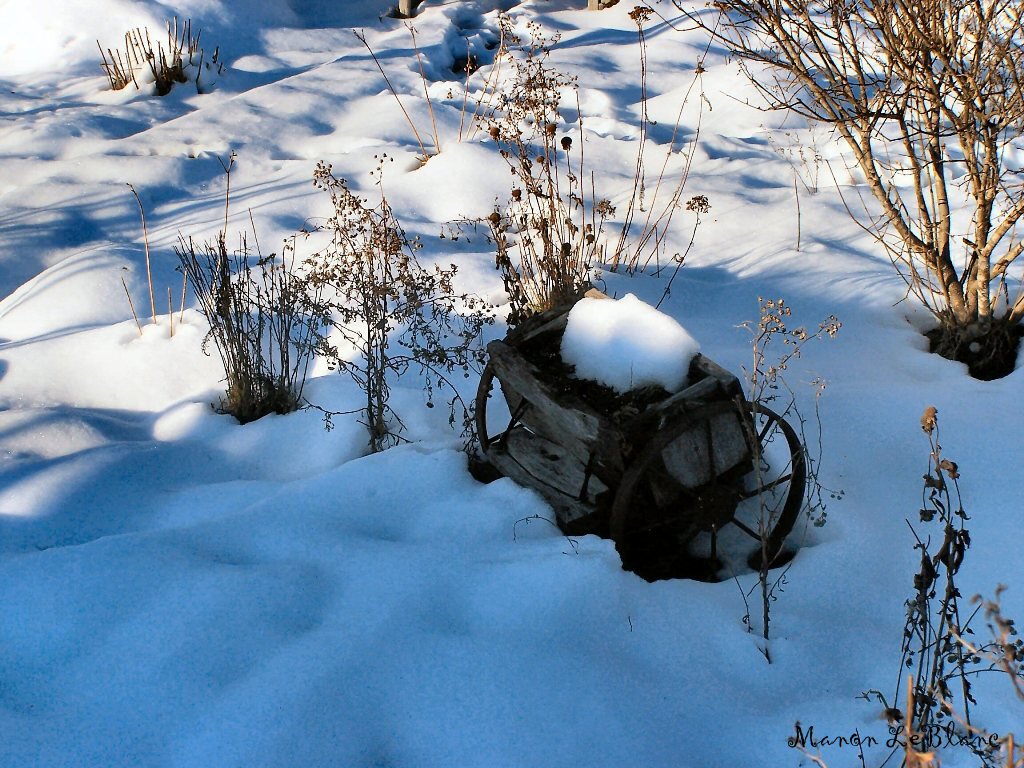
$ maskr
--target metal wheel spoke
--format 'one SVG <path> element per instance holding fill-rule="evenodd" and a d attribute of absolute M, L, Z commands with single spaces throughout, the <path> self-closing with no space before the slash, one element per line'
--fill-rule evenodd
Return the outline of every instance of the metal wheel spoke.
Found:
<path fill-rule="evenodd" d="M 759 533 L 755 531 L 738 519 L 734 517 L 731 523 L 734 525 L 746 534 L 755 540 L 759 541 L 763 538 Z"/>
<path fill-rule="evenodd" d="M 758 436 L 758 443 L 763 449 L 764 440 L 766 436 L 771 429 L 775 424 L 775 420 L 768 418 L 764 426 L 760 432 Z"/>
<path fill-rule="evenodd" d="M 740 496 L 742 500 L 746 500 L 768 491 L 772 490 L 782 484 L 792 479 L 793 475 L 789 473 L 765 484 L 754 490 L 740 492 Z"/>

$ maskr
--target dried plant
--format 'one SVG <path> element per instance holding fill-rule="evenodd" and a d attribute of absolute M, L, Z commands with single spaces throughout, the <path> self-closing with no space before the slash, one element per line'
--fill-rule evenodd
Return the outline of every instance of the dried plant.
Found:
<path fill-rule="evenodd" d="M 1013 688 L 1017 698 L 1024 702 L 1024 642 L 1019 635 L 1015 621 L 1004 614 L 1001 602 L 1002 593 L 1007 589 L 1004 585 L 999 585 L 993 599 L 985 600 L 979 595 L 973 596 L 972 603 L 980 605 L 984 612 L 985 619 L 992 641 L 982 647 L 957 633 L 956 638 L 966 652 L 984 660 L 992 668 L 1005 674 Z M 984 729 L 964 724 L 972 734 L 979 737 L 991 747 L 999 747 L 1001 754 L 995 763 L 1003 768 L 1022 768 L 1024 764 L 1024 749 L 1017 742 L 1013 732 L 1000 737 Z"/>
<path fill-rule="evenodd" d="M 151 310 L 151 319 L 153 324 L 156 324 L 156 311 L 152 275 L 150 247 L 148 236 L 148 228 L 145 215 L 145 210 L 141 199 L 137 192 L 132 184 L 127 184 L 136 200 L 139 208 L 144 242 L 144 252 L 147 281 Z M 132 307 L 133 315 L 135 315 L 134 307 L 129 294 L 129 303 Z M 136 315 L 136 323 L 139 325 L 141 334 L 141 326 Z M 127 285 L 125 289 L 127 293 Z"/>
<path fill-rule="evenodd" d="M 252 232 L 255 250 L 249 246 L 247 234 L 239 235 L 239 247 L 230 253 L 226 243 L 231 174 L 234 158 L 233 154 L 224 167 L 226 181 L 224 227 L 214 240 L 197 247 L 193 240 L 179 235 L 179 243 L 175 250 L 210 326 L 203 348 L 212 340 L 218 352 L 226 374 L 227 392 L 220 405 L 222 411 L 231 414 L 244 424 L 271 413 L 285 414 L 296 410 L 303 404 L 303 389 L 316 346 L 317 320 L 311 310 L 318 300 L 317 294 L 307 295 L 307 282 L 296 272 L 295 239 L 286 242 L 281 254 L 261 255 L 254 226 Z"/>
<path fill-rule="evenodd" d="M 647 177 L 647 146 L 651 122 L 648 115 L 648 72 L 646 23 L 656 15 L 669 23 L 649 6 L 639 5 L 630 10 L 629 16 L 637 26 L 639 57 L 639 78 L 641 95 L 638 146 L 634 166 L 632 193 L 627 202 L 617 240 L 611 252 L 610 268 L 613 272 L 621 267 L 630 274 L 648 268 L 653 260 L 658 275 L 664 267 L 665 245 L 675 214 L 683 204 L 683 197 L 692 166 L 695 148 L 701 132 L 704 109 L 708 102 L 702 88 L 703 60 L 707 53 L 705 49 L 683 96 L 656 176 Z M 670 294 L 672 281 L 678 272 L 694 243 L 701 216 L 710 210 L 710 203 L 706 195 L 693 195 L 686 204 L 686 210 L 695 214 L 693 227 L 686 248 L 670 257 L 675 267 L 662 300 Z M 680 138 L 683 115 L 697 90 L 697 114 L 691 139 L 683 143 Z M 673 182 L 669 172 L 671 163 L 681 161 L 682 166 Z"/>
<path fill-rule="evenodd" d="M 916 525 L 907 520 L 921 564 L 913 579 L 913 593 L 906 603 L 906 615 L 895 695 L 890 699 L 876 689 L 861 695 L 883 705 L 891 727 L 902 729 L 905 738 L 897 746 L 907 752 L 907 765 L 930 756 L 917 751 L 942 742 L 935 734 L 959 735 L 985 766 L 995 766 L 998 747 L 970 735 L 978 731 L 972 723 L 972 709 L 977 703 L 972 692 L 972 680 L 978 673 L 995 668 L 995 663 L 986 663 L 986 655 L 1000 651 L 998 642 L 975 646 L 960 639 L 975 635 L 971 625 L 981 606 L 969 611 L 960 610 L 963 599 L 956 581 L 972 543 L 959 486 L 959 466 L 944 455 L 939 439 L 938 411 L 928 406 L 919 421 L 929 443 L 928 467 L 923 477 L 922 498 Z"/>
<path fill-rule="evenodd" d="M 956 684 L 965 718 L 970 723 L 970 706 L 975 703 L 970 691 L 969 667 L 978 663 L 978 657 L 966 652 L 957 641 L 954 633 L 969 632 L 970 617 L 961 615 L 959 590 L 956 585 L 956 579 L 971 543 L 959 489 L 959 471 L 955 462 L 943 456 L 939 438 L 938 416 L 935 407 L 929 407 L 921 417 L 921 426 L 929 441 L 928 470 L 923 477 L 922 504 L 919 513 L 920 524 L 928 529 L 938 526 L 941 531 L 936 548 L 930 535 L 924 534 L 908 522 L 921 558 L 920 570 L 914 578 L 914 595 L 907 602 L 907 620 L 904 633 L 903 662 L 897 688 L 902 688 L 902 669 L 912 670 L 915 679 L 914 710 L 902 714 L 910 719 L 917 731 L 926 732 L 932 723 L 948 717 L 951 711 L 945 703 L 953 698 L 951 685 Z"/>
<path fill-rule="evenodd" d="M 150 318 L 153 325 L 157 325 L 157 316 L 153 283 L 150 246 L 148 235 L 148 229 L 144 205 L 140 196 L 132 184 L 126 184 L 136 199 L 139 210 L 143 235 L 144 253 L 146 276 L 151 312 Z M 133 318 L 139 331 L 140 337 L 143 333 L 143 328 L 136 310 L 135 305 L 126 281 L 122 275 L 121 280 Z M 174 337 L 174 310 L 170 286 L 167 290 L 168 302 L 168 311 L 170 336 Z M 179 316 L 179 323 L 183 317 L 187 286 L 187 275 L 183 275 Z"/>
<path fill-rule="evenodd" d="M 567 125 L 559 111 L 566 98 L 577 98 L 575 113 L 580 114 L 576 80 L 563 74 L 549 63 L 550 52 L 560 39 L 557 33 L 548 37 L 535 22 L 527 23 L 525 35 L 517 34 L 506 18 L 504 38 L 517 54 L 509 56 L 511 74 L 495 109 L 480 121 L 506 161 L 514 180 L 509 198 L 496 207 L 486 222 L 496 251 L 496 262 L 511 303 L 510 323 L 515 324 L 531 314 L 574 300 L 587 289 L 593 268 L 603 261 L 614 271 L 621 268 L 630 273 L 647 268 L 653 260 L 660 275 L 665 240 L 675 213 L 680 207 L 693 153 L 682 153 L 676 145 L 684 106 L 702 70 L 698 71 L 681 108 L 657 176 L 649 179 L 645 167 L 648 140 L 646 26 L 654 11 L 639 5 L 630 15 L 637 25 L 640 54 L 641 109 L 638 144 L 631 189 L 609 249 L 604 232 L 617 213 L 610 200 L 597 195 L 595 174 L 587 166 L 582 115 L 574 125 Z M 692 243 L 702 214 L 711 210 L 707 196 L 693 196 L 684 207 L 696 216 L 688 248 L 672 257 L 675 268 L 666 288 L 666 294 Z M 670 182 L 669 165 L 681 158 L 683 166 L 674 182 Z"/>
<path fill-rule="evenodd" d="M 510 325 L 519 322 L 529 315 L 575 300 L 588 288 L 591 268 L 598 260 L 604 223 L 615 211 L 608 199 L 595 200 L 592 176 L 588 178 L 585 168 L 581 125 L 578 142 L 559 127 L 563 123 L 559 110 L 564 91 L 575 89 L 575 80 L 556 71 L 548 62 L 550 47 L 559 37 L 547 38 L 536 23 L 527 23 L 529 39 L 525 44 L 509 27 L 505 37 L 520 47 L 521 56 L 511 59 L 512 80 L 502 94 L 495 113 L 484 119 L 485 128 L 507 163 L 515 181 L 508 201 L 489 215 L 487 222 L 496 252 L 496 262 L 511 303 Z"/>
<path fill-rule="evenodd" d="M 822 456 L 821 439 L 820 401 L 826 383 L 819 379 L 813 382 L 815 397 L 813 423 L 817 425 L 814 452 L 808 450 L 807 420 L 799 408 L 796 397 L 785 376 L 790 364 L 801 356 L 806 344 L 819 339 L 834 339 L 841 328 L 840 322 L 833 314 L 821 322 L 813 333 L 802 326 L 791 329 L 792 309 L 784 300 L 759 298 L 759 320 L 756 326 L 744 325 L 752 334 L 752 358 L 750 367 L 744 369 L 747 380 L 747 399 L 755 405 L 768 406 L 785 419 L 794 423 L 804 450 L 785 467 L 769 467 L 770 462 L 762 450 L 775 441 L 783 441 L 783 434 L 753 435 L 749 441 L 753 449 L 754 483 L 756 488 L 766 490 L 757 494 L 757 529 L 760 545 L 751 557 L 750 564 L 758 574 L 757 586 L 761 604 L 761 633 L 766 641 L 770 634 L 770 608 L 784 584 L 789 564 L 783 557 L 782 543 L 772 535 L 783 512 L 786 497 L 772 492 L 771 483 L 765 481 L 768 476 L 791 477 L 805 473 L 807 482 L 802 511 L 815 526 L 823 526 L 827 518 L 827 498 L 842 498 L 842 492 L 826 488 L 819 480 Z M 788 566 L 773 576 L 771 570 L 784 564 Z M 747 622 L 750 627 L 749 609 Z"/>
<path fill-rule="evenodd" d="M 463 400 L 453 380 L 481 367 L 484 353 L 477 340 L 483 326 L 493 321 L 493 310 L 483 301 L 454 289 L 457 267 L 427 269 L 415 258 L 421 244 L 407 237 L 382 192 L 381 202 L 373 207 L 350 190 L 347 182 L 334 176 L 331 165 L 320 162 L 314 175 L 314 186 L 329 195 L 333 212 L 322 229 L 331 237 L 328 245 L 307 260 L 308 284 L 323 296 L 317 303 L 319 322 L 334 329 L 344 344 L 322 334 L 317 346 L 334 367 L 348 374 L 364 393 L 363 422 L 368 431 L 370 451 L 379 452 L 401 440 L 402 422 L 390 407 L 390 378 L 403 375 L 412 368 L 422 375 L 428 408 L 433 406 L 438 389 L 449 393 L 449 424 L 461 424 L 468 443 L 472 442 L 473 404 Z M 356 351 L 356 359 L 350 359 L 345 350 L 346 345 Z"/>
<path fill-rule="evenodd" d="M 175 83 L 185 83 L 190 81 L 190 72 L 194 72 L 194 80 L 197 90 L 201 91 L 200 79 L 204 66 L 204 53 L 200 46 L 201 31 L 192 35 L 191 20 L 186 20 L 179 26 L 179 19 L 175 17 L 166 23 L 166 49 L 163 42 L 157 41 L 155 48 L 148 29 L 136 28 L 125 34 L 124 52 L 118 49 L 106 49 L 97 41 L 102 60 L 101 66 L 107 76 L 112 90 L 120 90 L 131 84 L 140 89 L 137 72 L 148 66 L 158 96 L 168 95 Z M 211 62 L 206 63 L 207 68 L 215 67 L 218 73 L 224 69 L 219 59 L 219 49 L 215 49 Z"/>
<path fill-rule="evenodd" d="M 500 81 L 501 65 L 507 51 L 505 43 L 505 33 L 508 28 L 506 17 L 502 16 L 499 24 L 500 38 L 496 45 L 492 62 L 488 71 L 483 74 L 479 92 L 471 99 L 472 77 L 480 69 L 478 57 L 471 52 L 467 42 L 467 55 L 462 72 L 465 76 L 461 100 L 451 88 L 447 97 L 458 104 L 460 112 L 459 131 L 455 141 L 471 140 L 475 136 L 478 119 L 490 111 L 495 97 L 497 85 Z M 358 40 L 363 44 L 384 80 L 388 89 L 398 105 L 418 144 L 423 162 L 442 150 L 442 140 L 438 130 L 434 102 L 430 95 L 429 86 L 423 65 L 415 28 L 411 23 L 407 23 L 422 88 L 428 111 L 433 152 L 423 138 L 426 128 L 422 133 L 400 97 L 397 90 L 362 31 L 353 31 Z"/>

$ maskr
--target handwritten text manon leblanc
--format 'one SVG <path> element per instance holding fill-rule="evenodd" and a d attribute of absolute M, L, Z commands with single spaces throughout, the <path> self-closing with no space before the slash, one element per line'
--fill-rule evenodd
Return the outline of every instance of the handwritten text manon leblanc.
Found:
<path fill-rule="evenodd" d="M 944 725 L 932 724 L 922 732 L 916 732 L 910 735 L 910 745 L 919 750 L 932 750 L 944 747 L 966 747 L 976 749 L 981 749 L 998 747 L 1000 739 L 999 734 L 967 734 L 957 732 L 953 722 Z M 857 729 L 846 735 L 816 734 L 812 725 L 805 730 L 798 721 L 795 725 L 795 733 L 786 740 L 790 748 L 851 747 L 861 748 L 880 745 L 880 740 L 873 736 L 861 734 Z M 901 726 L 891 724 L 888 728 L 889 736 L 885 743 L 886 748 L 905 748 L 907 744 L 907 734 Z"/>

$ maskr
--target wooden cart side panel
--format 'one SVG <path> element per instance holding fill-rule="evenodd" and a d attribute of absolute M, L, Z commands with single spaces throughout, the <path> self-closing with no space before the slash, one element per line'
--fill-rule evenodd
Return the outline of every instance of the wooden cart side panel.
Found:
<path fill-rule="evenodd" d="M 564 452 L 562 447 L 520 427 L 509 432 L 488 451 L 488 458 L 499 471 L 519 484 L 537 490 L 555 510 L 558 524 L 564 529 L 571 526 L 578 527 L 581 521 L 594 515 L 598 508 L 599 497 L 607 493 L 608 487 L 597 478 L 587 472 L 584 465 Z"/>
<path fill-rule="evenodd" d="M 742 387 L 737 377 L 730 372 L 702 354 L 697 354 L 691 363 L 690 374 L 692 380 L 701 377 L 710 377 L 720 382 L 723 391 L 730 396 L 742 395 Z"/>
<path fill-rule="evenodd" d="M 487 346 L 491 365 L 500 382 L 511 412 L 520 412 L 518 418 L 537 432 L 557 443 L 583 463 L 589 462 L 600 437 L 607 428 L 602 417 L 594 410 L 577 398 L 557 392 L 540 378 L 539 371 L 516 350 L 500 341 L 494 341 Z M 520 405 L 524 399 L 528 405 L 524 408 Z"/>
<path fill-rule="evenodd" d="M 707 377 L 641 413 L 628 424 L 624 430 L 628 441 L 634 446 L 641 447 L 655 434 L 667 428 L 671 429 L 681 420 L 689 420 L 695 407 L 704 402 L 722 400 L 725 396 L 719 381 L 711 377 Z"/>
<path fill-rule="evenodd" d="M 731 470 L 750 462 L 750 452 L 745 439 L 745 433 L 737 413 L 730 409 L 723 411 L 706 413 L 693 427 L 683 432 L 663 448 L 661 455 L 666 469 L 671 477 L 687 488 L 696 489 L 711 483 Z"/>
<path fill-rule="evenodd" d="M 693 383 L 679 392 L 658 403 L 637 416 L 624 430 L 627 440 L 633 445 L 642 446 L 652 435 L 665 429 L 676 429 L 680 420 L 689 420 L 694 409 L 707 402 L 729 401 L 741 395 L 741 388 L 737 378 L 702 354 L 698 354 L 691 363 L 690 378 Z"/>

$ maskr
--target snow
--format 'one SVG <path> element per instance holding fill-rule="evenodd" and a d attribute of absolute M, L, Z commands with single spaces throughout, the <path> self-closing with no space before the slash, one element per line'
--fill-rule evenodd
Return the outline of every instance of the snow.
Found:
<path fill-rule="evenodd" d="M 562 361 L 575 367 L 574 376 L 595 381 L 622 393 L 653 385 L 660 386 L 669 392 L 677 392 L 686 385 L 690 363 L 700 350 L 700 346 L 679 322 L 629 293 L 616 301 L 585 296 L 570 310 L 561 348 Z"/>
<path fill-rule="evenodd" d="M 483 231 L 447 236 L 449 219 L 485 215 L 512 180 L 485 133 L 459 143 L 461 76 L 449 72 L 453 58 L 497 38 L 499 8 L 562 34 L 551 63 L 579 77 L 587 157 L 597 190 L 621 211 L 632 187 L 641 93 L 632 2 L 589 13 L 583 0 L 425 0 L 415 22 L 437 118 L 441 154 L 421 165 L 419 144 L 352 28 L 363 29 L 423 136 L 433 134 L 413 49 L 403 22 L 386 16 L 393 2 L 96 0 L 87 4 L 0 1 L 0 423 L 0 766 L 140 766 L 784 766 L 808 762 L 785 742 L 798 720 L 821 736 L 860 733 L 888 740 L 878 707 L 857 696 L 894 687 L 907 598 L 919 560 L 905 520 L 916 518 L 928 448 L 917 421 L 926 405 L 938 407 L 944 450 L 958 464 L 973 543 L 959 575 L 962 594 L 991 593 L 1004 582 L 1007 615 L 1024 617 L 1018 525 L 1021 370 L 995 383 L 972 380 L 963 367 L 928 354 L 920 322 L 887 258 L 851 220 L 826 168 L 817 194 L 792 183 L 809 171 L 775 148 L 816 142 L 844 185 L 843 146 L 782 115 L 762 112 L 736 66 L 660 3 L 647 34 L 652 126 L 646 193 L 652 195 L 672 123 L 700 60 L 706 70 L 687 103 L 669 173 L 693 157 L 685 198 L 705 194 L 712 205 L 660 311 L 698 337 L 706 354 L 741 378 L 752 365 L 750 324 L 757 324 L 758 297 L 785 297 L 795 328 L 837 314 L 844 326 L 836 341 L 810 345 L 785 371 L 805 415 L 822 414 L 804 428 L 823 484 L 844 492 L 823 528 L 799 527 L 800 548 L 772 610 L 772 639 L 747 631 L 743 617 L 761 621 L 753 573 L 714 585 L 676 579 L 650 584 L 622 570 L 613 543 L 596 537 L 564 538 L 540 496 L 505 479 L 486 485 L 472 479 L 443 407 L 427 409 L 415 375 L 392 381 L 392 405 L 406 424 L 409 443 L 370 457 L 357 413 L 336 417 L 330 433 L 312 409 L 242 425 L 212 408 L 223 391 L 223 370 L 202 348 L 207 328 L 191 297 L 181 318 L 174 246 L 179 231 L 202 240 L 218 231 L 225 211 L 222 160 L 235 149 L 230 231 L 247 229 L 250 210 L 266 252 L 330 214 L 309 180 L 321 159 L 375 202 L 374 154 L 391 156 L 381 184 L 428 265 L 458 264 L 458 288 L 506 302 Z M 210 94 L 177 85 L 168 97 L 107 90 L 94 40 L 113 46 L 134 25 L 157 31 L 172 13 L 189 14 L 209 53 L 218 44 L 227 68 Z M 997 732 L 1024 731 L 1024 712 L 1004 679 L 992 674 L 976 679 L 977 719 Z M 603 269 L 594 277 L 619 308 L 659 302 L 671 277 L 663 263 L 633 277 Z M 363 395 L 350 381 L 318 364 L 306 395 L 328 411 L 358 410 Z M 146 206 L 157 308 L 151 324 L 138 206 L 124 184 L 133 183 Z M 686 250 L 693 220 L 681 209 L 665 243 L 668 255 Z M 860 763 L 850 747 L 823 746 L 822 757 L 832 768 Z M 637 360 L 680 349 L 657 332 Z M 943 766 L 975 765 L 966 749 L 943 747 Z M 124 297 L 123 276 L 145 327 L 140 335 Z M 175 296 L 174 336 L 165 300 L 168 286 Z M 881 764 L 887 749 L 867 749 L 867 765 Z M 473 397 L 477 378 L 459 380 L 462 397 Z M 829 381 L 820 401 L 808 381 Z"/>

